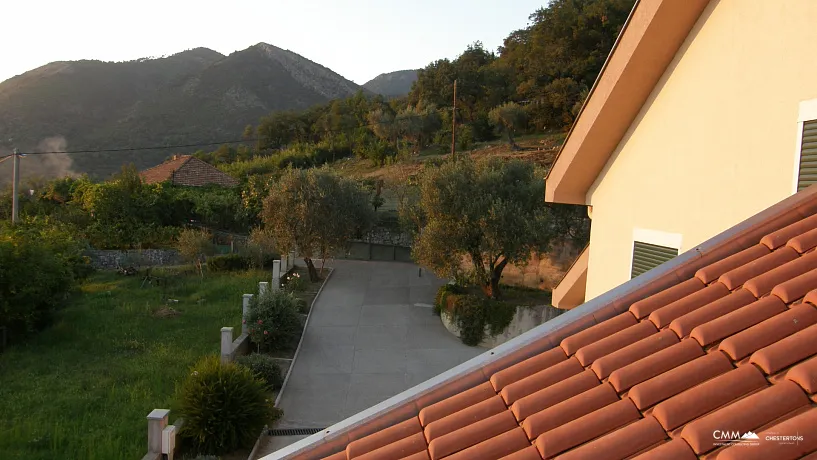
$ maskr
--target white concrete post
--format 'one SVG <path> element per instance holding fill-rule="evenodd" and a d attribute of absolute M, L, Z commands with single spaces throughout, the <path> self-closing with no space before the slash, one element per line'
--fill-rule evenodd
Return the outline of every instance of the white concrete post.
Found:
<path fill-rule="evenodd" d="M 285 273 L 288 272 L 289 268 L 289 258 L 287 254 L 282 254 L 281 257 L 281 264 L 282 268 Z"/>
<path fill-rule="evenodd" d="M 170 411 L 166 409 L 155 409 L 147 415 L 148 423 L 148 453 L 162 453 L 162 434 L 168 423 L 168 419 Z"/>
<path fill-rule="evenodd" d="M 259 296 L 263 296 L 266 293 L 269 286 L 269 283 L 267 282 L 259 282 Z"/>
<path fill-rule="evenodd" d="M 175 453 L 176 437 L 176 427 L 173 425 L 169 425 L 163 430 L 162 439 L 162 453 L 166 455 L 166 460 L 174 460 Z"/>
<path fill-rule="evenodd" d="M 294 266 L 294 262 L 296 257 L 294 251 L 291 251 L 288 258 L 289 262 L 289 264 L 288 269 L 292 269 Z"/>
<path fill-rule="evenodd" d="M 280 289 L 281 281 L 281 262 L 282 261 L 278 260 L 273 261 L 272 284 L 272 291 L 276 291 Z"/>
<path fill-rule="evenodd" d="M 253 294 L 243 294 L 242 305 L 242 334 L 248 333 L 248 329 L 247 320 L 249 316 L 250 308 L 250 303 L 253 297 Z"/>
<path fill-rule="evenodd" d="M 233 327 L 221 327 L 221 362 L 226 363 L 230 362 L 230 356 L 232 352 L 233 334 Z"/>

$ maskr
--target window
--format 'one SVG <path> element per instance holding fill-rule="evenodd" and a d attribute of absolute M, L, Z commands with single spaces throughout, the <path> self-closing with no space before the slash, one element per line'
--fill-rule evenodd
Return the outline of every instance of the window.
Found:
<path fill-rule="evenodd" d="M 636 277 L 648 271 L 677 256 L 679 251 L 674 248 L 650 244 L 638 241 L 634 241 L 633 250 L 631 274 L 631 279 Z"/>
<path fill-rule="evenodd" d="M 633 237 L 632 254 L 630 272 L 631 279 L 636 277 L 672 259 L 678 255 L 681 247 L 682 239 L 682 235 L 673 233 L 669 233 L 653 230 L 635 228 L 633 232 Z"/>
<path fill-rule="evenodd" d="M 799 113 L 798 122 L 796 161 L 797 166 L 794 183 L 794 191 L 798 192 L 816 183 L 817 183 L 817 100 L 801 101 Z"/>

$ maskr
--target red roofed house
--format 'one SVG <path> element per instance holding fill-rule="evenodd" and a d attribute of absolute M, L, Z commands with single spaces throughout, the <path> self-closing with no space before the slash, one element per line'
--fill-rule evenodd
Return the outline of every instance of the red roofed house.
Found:
<path fill-rule="evenodd" d="M 817 60 L 809 50 L 817 41 L 817 2 L 810 0 L 639 0 L 548 177 L 546 200 L 589 205 L 593 220 L 590 244 L 553 295 L 573 309 L 514 339 L 390 399 L 270 455 L 263 459 L 559 460 L 774 459 L 817 458 L 817 194 L 810 162 L 817 142 L 812 121 L 817 119 Z"/>
<path fill-rule="evenodd" d="M 227 187 L 237 186 L 239 181 L 206 162 L 189 155 L 175 155 L 172 159 L 152 168 L 139 172 L 143 182 L 148 184 L 166 182 L 176 185 L 191 186 L 198 186 L 217 185 Z"/>

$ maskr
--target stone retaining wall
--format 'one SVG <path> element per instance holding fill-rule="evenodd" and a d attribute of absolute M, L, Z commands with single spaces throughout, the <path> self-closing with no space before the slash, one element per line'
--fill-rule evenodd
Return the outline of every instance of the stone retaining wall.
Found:
<path fill-rule="evenodd" d="M 88 250 L 85 254 L 90 258 L 92 266 L 97 269 L 106 270 L 112 270 L 124 265 L 135 266 L 164 266 L 179 265 L 184 262 L 178 251 L 171 249 L 146 249 L 144 250 L 129 250 L 125 251 L 115 250 Z"/>

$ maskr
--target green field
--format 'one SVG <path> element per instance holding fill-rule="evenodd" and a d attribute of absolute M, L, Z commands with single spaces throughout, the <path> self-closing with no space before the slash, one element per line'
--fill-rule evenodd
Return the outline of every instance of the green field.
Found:
<path fill-rule="evenodd" d="M 62 310 L 53 326 L 32 337 L 28 342 L 13 346 L 0 355 L 0 460 L 24 459 L 105 460 L 141 458 L 147 451 L 147 414 L 154 408 L 173 408 L 174 385 L 200 356 L 219 352 L 219 328 L 230 325 L 240 331 L 242 294 L 256 292 L 258 283 L 266 277 L 262 271 L 236 274 L 206 274 L 203 283 L 197 274 L 168 276 L 165 287 L 140 287 L 141 279 L 109 273 L 96 273 L 82 287 L 82 291 Z M 165 297 L 177 299 L 178 303 L 165 303 Z M 171 412 L 171 423 L 180 414 Z"/>

